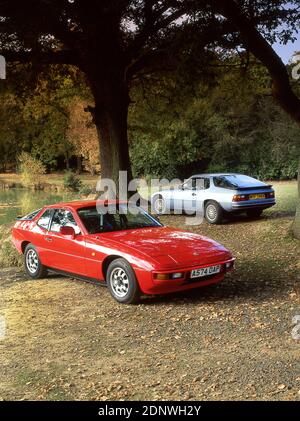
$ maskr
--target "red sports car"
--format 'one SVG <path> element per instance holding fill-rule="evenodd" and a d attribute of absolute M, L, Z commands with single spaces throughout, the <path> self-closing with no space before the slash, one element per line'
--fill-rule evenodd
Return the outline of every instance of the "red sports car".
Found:
<path fill-rule="evenodd" d="M 13 228 L 13 241 L 18 251 L 24 254 L 25 268 L 28 275 L 35 279 L 46 276 L 48 270 L 87 280 L 95 280 L 107 286 L 114 299 L 121 303 L 132 303 L 137 301 L 141 294 L 162 294 L 204 286 L 221 281 L 227 271 L 234 267 L 234 259 L 229 251 L 221 245 L 210 239 L 182 230 L 166 227 L 140 207 L 136 207 L 128 213 L 127 203 L 118 201 L 100 202 L 101 208 L 105 208 L 107 212 L 99 211 L 99 201 L 78 201 L 47 206 L 17 220 Z"/>

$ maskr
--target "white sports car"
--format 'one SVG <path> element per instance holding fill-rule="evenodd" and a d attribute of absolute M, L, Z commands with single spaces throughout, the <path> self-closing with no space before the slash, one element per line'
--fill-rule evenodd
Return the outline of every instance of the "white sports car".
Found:
<path fill-rule="evenodd" d="M 202 213 L 207 221 L 212 224 L 216 224 L 221 222 L 225 213 L 237 213 L 246 212 L 249 217 L 259 217 L 264 209 L 268 208 L 276 204 L 275 197 L 275 193 L 271 185 L 266 184 L 254 178 L 242 174 L 224 173 L 216 173 L 214 174 L 202 174 L 194 175 L 174 189 L 162 190 L 153 194 L 151 198 L 152 209 L 159 214 L 169 213 L 171 211 L 178 213 L 186 212 L 188 213 L 197 212 Z"/>

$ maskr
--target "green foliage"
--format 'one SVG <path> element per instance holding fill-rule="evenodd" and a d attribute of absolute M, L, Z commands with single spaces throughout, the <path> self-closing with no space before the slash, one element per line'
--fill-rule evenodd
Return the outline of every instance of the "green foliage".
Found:
<path fill-rule="evenodd" d="M 22 266 L 23 262 L 22 256 L 17 251 L 12 242 L 11 233 L 11 225 L 2 225 L 0 228 L 0 267 L 6 268 L 7 267 L 18 267 Z"/>
<path fill-rule="evenodd" d="M 9 169 L 16 169 L 17 155 L 24 150 L 29 152 L 43 162 L 49 170 L 57 169 L 59 160 L 67 163 L 75 152 L 72 142 L 67 138 L 67 132 L 69 121 L 69 107 L 72 100 L 77 97 L 89 98 L 89 93 L 83 82 L 81 74 L 70 66 L 51 66 L 40 73 L 38 78 L 33 78 L 34 70 L 31 65 L 18 65 L 9 67 L 10 78 L 5 83 L 0 85 L 1 102 L 0 107 L 0 172 Z"/>
<path fill-rule="evenodd" d="M 265 69 L 252 59 L 248 68 L 242 67 L 236 57 L 224 57 L 210 53 L 202 61 L 199 67 L 191 65 L 190 58 L 175 72 L 164 73 L 155 78 L 147 76 L 140 85 L 135 85 L 132 95 L 133 103 L 130 108 L 129 125 L 130 154 L 135 176 L 155 176 L 171 178 L 186 177 L 195 172 L 222 171 L 242 172 L 265 179 L 290 179 L 296 177 L 299 154 L 299 128 L 274 102 L 270 94 L 270 79 Z M 0 107 L 0 171 L 14 169 L 19 153 L 25 151 L 38 161 L 43 163 L 49 171 L 58 169 L 58 162 L 68 163 L 72 155 L 90 156 L 90 164 L 98 153 L 89 132 L 83 129 L 84 124 L 77 124 L 81 113 L 69 105 L 81 98 L 90 101 L 90 94 L 79 73 L 71 66 L 52 66 L 42 72 L 37 80 L 32 80 L 30 64 L 10 68 L 11 77 L 5 85 L 0 85 L 1 102 Z M 25 179 L 24 184 L 32 186 L 38 184 L 33 175 L 30 180 Z M 76 137 L 84 139 L 76 149 Z M 295 84 L 294 90 L 299 96 L 299 85 Z M 70 115 L 74 119 L 70 135 Z"/>
<path fill-rule="evenodd" d="M 24 187 L 31 188 L 40 188 L 42 183 L 42 177 L 46 171 L 45 165 L 41 161 L 34 157 L 30 154 L 26 152 L 22 152 L 19 156 L 21 178 L 21 182 Z"/>
<path fill-rule="evenodd" d="M 88 185 L 89 184 L 84 184 L 80 187 L 79 191 L 80 195 L 88 197 L 86 196 L 89 196 L 91 194 L 96 193 L 94 188 Z"/>
<path fill-rule="evenodd" d="M 149 81 L 136 88 L 134 94 L 135 102 L 130 113 L 130 134 L 131 156 L 134 174 L 138 176 L 150 175 L 171 178 L 189 176 L 193 173 L 227 171 L 244 173 L 264 179 L 291 179 L 296 177 L 300 153 L 299 140 L 299 127 L 275 103 L 270 94 L 270 80 L 265 70 L 256 61 L 247 69 L 240 68 L 235 57 L 223 60 L 218 59 L 219 70 L 212 73 L 210 81 L 205 75 L 199 74 L 195 80 L 195 75 L 180 74 L 180 78 L 172 77 Z"/>
<path fill-rule="evenodd" d="M 203 170 L 218 167 L 273 175 L 277 177 L 293 176 L 294 167 L 289 152 L 284 151 L 282 157 L 268 160 L 266 150 L 273 147 L 272 132 L 272 114 L 268 114 L 269 122 L 264 128 L 258 110 L 263 110 L 259 103 L 264 94 L 261 82 L 270 80 L 256 65 L 257 73 L 263 74 L 263 80 L 253 73 L 249 75 L 255 82 L 245 83 L 243 79 L 250 74 L 244 69 L 243 77 L 238 78 L 233 66 L 237 66 L 236 60 L 228 61 L 232 51 L 237 51 L 240 57 L 245 49 L 260 57 L 264 52 L 271 57 L 273 51 L 265 47 L 255 34 L 255 28 L 259 28 L 260 33 L 272 46 L 277 40 L 286 43 L 293 38 L 299 22 L 299 0 L 281 0 L 233 1 L 231 5 L 221 1 L 158 1 L 138 0 L 85 2 L 77 1 L 33 2 L 32 12 L 26 3 L 12 0 L 6 3 L 1 18 L 2 29 L 0 43 L 3 54 L 8 50 L 17 61 L 32 60 L 32 64 L 25 65 L 20 79 L 8 108 L 9 123 L 0 136 L 0 163 L 3 169 L 12 164 L 18 150 L 26 150 L 42 160 L 52 170 L 62 156 L 68 164 L 72 154 L 77 153 L 79 157 L 94 156 L 86 153 L 85 147 L 76 152 L 81 136 L 75 143 L 66 136 L 67 119 L 66 104 L 81 86 L 79 73 L 69 66 L 52 66 L 40 77 L 41 63 L 40 54 L 46 59 L 41 62 L 56 63 L 73 63 L 83 71 L 96 100 L 95 117 L 100 132 L 110 134 L 112 150 L 103 150 L 109 160 L 119 136 L 125 147 L 121 150 L 125 163 L 127 159 L 126 134 L 122 140 L 118 125 L 100 117 L 102 111 L 112 118 L 116 109 L 120 118 L 126 115 L 127 87 L 131 89 L 143 74 L 147 92 L 152 84 L 156 91 L 149 100 L 149 108 L 142 96 L 143 87 L 135 95 L 140 96 L 131 115 L 131 156 L 136 174 L 178 175 L 187 174 L 196 169 Z M 161 75 L 159 82 L 152 80 L 153 74 L 158 75 L 157 69 L 169 69 L 180 68 L 176 75 Z M 273 74 L 280 74 L 281 67 L 274 52 L 269 71 Z M 106 44 L 112 45 L 122 59 L 116 61 Z M 248 89 L 253 103 L 246 101 L 243 92 Z M 287 88 L 285 103 L 293 102 Z M 86 64 L 91 56 L 97 57 L 92 66 Z M 198 81 L 193 93 L 191 81 Z M 214 57 L 217 53 L 224 56 L 218 61 Z M 115 173 L 119 168 L 107 165 Z M 214 65 L 224 67 L 221 73 Z M 8 95 L 4 100 L 7 106 L 10 100 Z M 200 79 L 198 69 L 204 67 Z M 244 64 L 249 60 L 245 52 Z M 95 165 L 88 165 L 92 173 Z M 114 101 L 119 102 L 120 107 L 115 107 Z M 246 25 L 238 24 L 246 19 Z M 118 161 L 111 158 L 116 167 Z M 285 86 L 283 76 L 281 85 Z"/>
<path fill-rule="evenodd" d="M 82 181 L 71 171 L 66 171 L 65 176 L 64 174 L 63 184 L 65 189 L 73 191 L 79 191 L 81 187 L 82 183 Z"/>

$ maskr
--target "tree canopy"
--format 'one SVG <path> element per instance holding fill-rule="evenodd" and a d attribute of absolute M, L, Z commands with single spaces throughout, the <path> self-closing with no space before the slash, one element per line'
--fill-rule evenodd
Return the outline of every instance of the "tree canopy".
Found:
<path fill-rule="evenodd" d="M 127 124 L 127 115 L 130 102 L 130 89 L 137 78 L 146 73 L 175 68 L 183 63 L 198 67 L 208 52 L 218 49 L 246 49 L 259 59 L 268 70 L 273 80 L 273 94 L 283 108 L 299 122 L 300 116 L 300 102 L 291 89 L 285 67 L 268 43 L 278 38 L 285 41 L 291 37 L 299 18 L 299 1 L 269 1 L 229 0 L 225 2 L 220 0 L 101 0 L 63 0 L 31 0 L 26 2 L 12 1 L 0 1 L 0 52 L 8 61 L 34 63 L 37 69 L 44 64 L 72 64 L 78 66 L 85 75 L 94 99 L 94 107 L 90 107 L 101 141 L 101 165 L 103 176 L 117 178 L 118 170 L 127 170 L 130 177 L 131 169 L 128 151 Z"/>
<path fill-rule="evenodd" d="M 29 0 L 25 2 L 0 0 L 0 53 L 8 62 L 31 63 L 33 75 L 37 74 L 43 65 L 73 65 L 80 69 L 90 88 L 94 103 L 89 108 L 98 132 L 102 176 L 118 180 L 119 170 L 127 170 L 129 180 L 132 176 L 128 137 L 128 110 L 132 100 L 131 95 L 132 89 L 142 76 L 164 71 L 172 71 L 182 66 L 197 70 L 206 60 L 209 55 L 221 51 L 230 53 L 234 50 L 247 61 L 251 53 L 267 70 L 272 82 L 272 95 L 284 111 L 285 111 L 300 125 L 300 100 L 292 89 L 287 69 L 271 45 L 276 39 L 285 42 L 293 37 L 293 31 L 299 27 L 300 0 L 100 0 Z"/>
<path fill-rule="evenodd" d="M 179 177 L 184 178 L 194 173 L 231 171 L 244 173 L 263 179 L 288 179 L 296 177 L 300 152 L 299 135 L 299 127 L 273 100 L 270 94 L 269 79 L 266 69 L 250 56 L 251 66 L 246 68 L 239 65 L 239 57 L 233 56 L 229 58 L 215 58 L 199 76 L 191 78 L 188 74 L 175 76 L 165 75 L 145 80 L 142 86 L 136 87 L 133 91 L 134 103 L 129 112 L 129 137 L 131 149 L 131 158 L 135 175 L 174 178 Z M 206 74 L 213 67 L 213 73 Z"/>

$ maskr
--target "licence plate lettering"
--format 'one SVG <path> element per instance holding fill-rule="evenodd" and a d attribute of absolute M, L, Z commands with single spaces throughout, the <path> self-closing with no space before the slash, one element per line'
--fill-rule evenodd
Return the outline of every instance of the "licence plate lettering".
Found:
<path fill-rule="evenodd" d="M 195 278 L 202 277 L 218 273 L 221 271 L 221 265 L 215 265 L 217 266 L 212 266 L 196 269 L 192 270 L 191 273 L 191 278 Z"/>
<path fill-rule="evenodd" d="M 265 199 L 266 195 L 265 197 L 265 194 L 251 194 L 250 196 L 249 194 L 249 198 L 250 200 L 261 199 Z"/>

